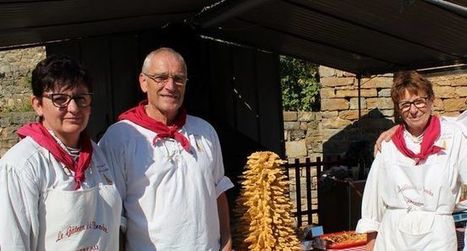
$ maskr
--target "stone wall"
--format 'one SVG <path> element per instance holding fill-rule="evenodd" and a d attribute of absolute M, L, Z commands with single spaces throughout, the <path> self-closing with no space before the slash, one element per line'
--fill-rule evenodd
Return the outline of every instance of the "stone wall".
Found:
<path fill-rule="evenodd" d="M 394 109 L 390 94 L 393 75 L 389 74 L 380 75 L 370 78 L 362 78 L 360 82 L 360 100 L 358 90 L 358 82 L 355 75 L 334 69 L 321 66 L 319 70 L 321 87 L 320 93 L 321 103 L 321 112 L 295 112 L 285 111 L 283 115 L 286 145 L 286 153 L 288 158 L 299 158 L 310 157 L 314 160 L 317 157 L 341 155 L 357 155 L 364 159 L 366 155 L 371 155 L 371 150 L 378 135 L 383 131 L 391 127 L 394 123 Z M 446 116 L 455 116 L 467 109 L 467 69 L 447 72 L 428 73 L 424 74 L 432 81 L 435 93 L 434 112 Z M 360 152 L 355 153 L 354 147 L 360 148 Z"/>
<path fill-rule="evenodd" d="M 30 84 L 31 71 L 39 61 L 45 58 L 45 47 L 34 47 L 25 49 L 5 51 L 0 51 L 0 157 L 13 145 L 18 141 L 15 131 L 21 124 L 36 120 L 30 104 L 31 93 Z"/>

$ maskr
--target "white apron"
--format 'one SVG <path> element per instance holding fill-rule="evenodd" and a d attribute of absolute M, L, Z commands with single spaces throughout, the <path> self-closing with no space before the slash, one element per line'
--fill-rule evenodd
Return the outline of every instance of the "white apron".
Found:
<path fill-rule="evenodd" d="M 452 210 L 455 205 L 455 193 L 452 192 L 449 186 L 450 182 L 449 178 L 451 173 L 448 169 L 444 168 L 440 162 L 448 161 L 441 153 L 440 156 L 431 158 L 425 163 L 420 166 L 414 166 L 408 163 L 412 160 L 395 160 L 395 165 L 390 167 L 390 172 L 386 173 L 387 177 L 386 181 L 387 189 L 396 188 L 395 190 L 400 201 L 405 206 L 401 208 L 389 206 L 385 212 L 375 245 L 376 250 L 390 250 L 394 249 L 402 251 L 416 250 L 425 251 L 453 251 L 457 250 L 457 243 L 454 222 L 452 216 Z"/>
<path fill-rule="evenodd" d="M 45 243 L 39 243 L 39 250 L 78 250 L 83 251 L 106 250 L 118 250 L 119 240 L 119 233 L 121 206 L 121 199 L 115 187 L 111 184 L 104 183 L 100 174 L 101 181 L 94 187 L 77 191 L 63 191 L 51 189 L 47 190 L 44 196 L 43 204 L 39 214 L 40 236 L 39 241 L 45 240 Z"/>
<path fill-rule="evenodd" d="M 436 251 L 453 251 L 457 250 L 457 242 L 452 215 L 448 214 L 438 214 L 434 212 L 418 211 L 408 211 L 405 209 L 388 209 L 385 214 L 381 225 L 375 245 L 375 250 L 396 250 L 405 251 L 414 250 L 427 251 L 431 250 Z M 378 238 L 383 236 L 386 238 Z"/>
<path fill-rule="evenodd" d="M 431 155 L 419 165 L 415 165 L 414 161 L 402 154 L 392 142 L 383 142 L 381 154 L 377 155 L 373 163 L 368 177 L 362 202 L 362 219 L 358 222 L 356 231 L 361 233 L 378 232 L 375 243 L 375 250 L 379 251 L 408 250 L 433 251 L 457 251 L 457 238 L 452 213 L 456 206 L 460 193 L 461 184 L 467 184 L 467 142 L 465 137 L 454 122 L 441 119 L 441 134 L 434 144 L 443 148 L 439 153 Z M 407 134 L 403 134 L 408 148 L 415 152 L 420 152 L 420 145 Z"/>

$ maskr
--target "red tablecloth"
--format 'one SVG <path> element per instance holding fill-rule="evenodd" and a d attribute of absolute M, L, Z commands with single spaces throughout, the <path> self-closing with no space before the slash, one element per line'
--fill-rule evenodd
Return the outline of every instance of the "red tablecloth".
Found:
<path fill-rule="evenodd" d="M 462 250 L 464 246 L 464 233 L 465 229 L 463 228 L 457 228 L 456 231 L 458 243 L 458 250 Z M 361 246 L 342 249 L 328 249 L 328 251 L 365 251 L 365 245 Z"/>
<path fill-rule="evenodd" d="M 353 247 L 342 249 L 328 249 L 328 251 L 365 251 L 365 245 L 362 246 L 354 247 Z"/>

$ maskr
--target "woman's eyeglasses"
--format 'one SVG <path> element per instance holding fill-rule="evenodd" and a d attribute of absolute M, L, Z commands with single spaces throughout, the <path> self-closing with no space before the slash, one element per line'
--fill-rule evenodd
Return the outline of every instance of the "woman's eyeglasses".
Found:
<path fill-rule="evenodd" d="M 93 93 L 86 93 L 74 95 L 72 96 L 67 94 L 57 93 L 52 93 L 50 94 L 46 94 L 42 95 L 42 96 L 51 100 L 53 105 L 59 108 L 63 108 L 67 107 L 72 99 L 73 99 L 78 107 L 83 108 L 88 107 L 91 105 L 92 101 L 92 97 Z"/>
<path fill-rule="evenodd" d="M 151 75 L 143 72 L 144 75 L 152 80 L 157 84 L 161 86 L 167 84 L 170 77 L 176 85 L 180 86 L 184 86 L 188 80 L 188 78 L 187 77 L 183 75 L 171 74 L 164 74 L 166 73 L 161 74 L 157 74 Z"/>
<path fill-rule="evenodd" d="M 404 101 L 399 103 L 398 106 L 400 110 L 400 111 L 404 112 L 409 111 L 412 105 L 414 105 L 416 108 L 421 109 L 425 108 L 427 105 L 428 97 L 421 97 L 411 101 Z"/>

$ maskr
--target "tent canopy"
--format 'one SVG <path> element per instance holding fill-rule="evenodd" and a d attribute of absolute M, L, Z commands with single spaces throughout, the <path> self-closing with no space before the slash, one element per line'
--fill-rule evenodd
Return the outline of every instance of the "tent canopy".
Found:
<path fill-rule="evenodd" d="M 408 0 L 362 0 L 358 1 L 344 0 L 192 0 L 155 1 L 141 0 L 128 1 L 118 0 L 102 0 L 98 1 L 82 0 L 49 1 L 37 0 L 7 1 L 0 2 L 0 49 L 46 43 L 52 41 L 160 28 L 168 23 L 183 21 L 193 26 L 199 34 L 282 54 L 302 58 L 323 65 L 363 75 L 391 72 L 402 69 L 414 69 L 467 64 L 467 0 L 434 1 Z"/>

